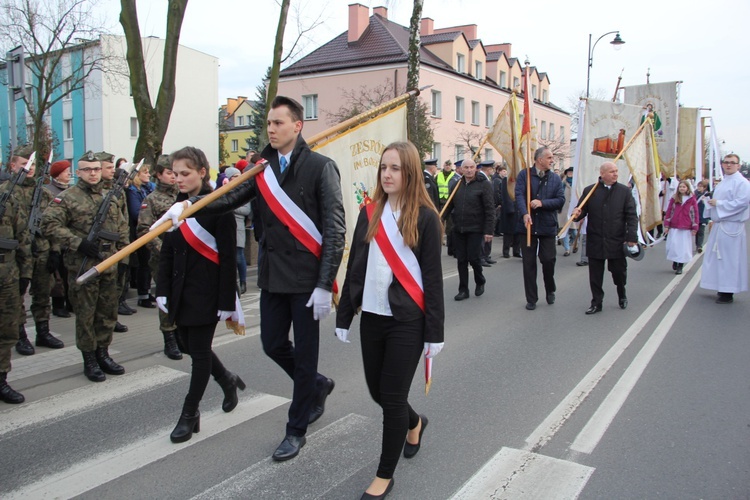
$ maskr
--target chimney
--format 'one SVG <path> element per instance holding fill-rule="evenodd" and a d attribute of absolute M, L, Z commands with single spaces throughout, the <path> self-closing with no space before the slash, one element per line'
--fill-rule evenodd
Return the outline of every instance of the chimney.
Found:
<path fill-rule="evenodd" d="M 376 14 L 387 20 L 388 18 L 388 11 L 387 7 L 383 6 L 373 7 L 373 14 Z"/>
<path fill-rule="evenodd" d="M 433 34 L 434 26 L 434 20 L 430 18 L 422 18 L 420 25 L 420 36 L 430 35 Z"/>
<path fill-rule="evenodd" d="M 506 57 L 510 58 L 512 57 L 511 52 L 511 43 L 505 43 L 501 44 L 498 44 L 498 50 L 502 51 L 505 53 Z"/>
<path fill-rule="evenodd" d="M 349 43 L 357 42 L 369 24 L 369 8 L 361 4 L 349 4 L 349 16 L 348 39 Z"/>

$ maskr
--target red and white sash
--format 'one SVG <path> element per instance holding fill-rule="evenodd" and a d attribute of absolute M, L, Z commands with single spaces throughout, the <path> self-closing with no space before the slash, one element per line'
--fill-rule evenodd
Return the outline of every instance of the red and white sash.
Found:
<path fill-rule="evenodd" d="M 379 223 L 378 230 L 375 235 L 375 240 L 382 253 L 396 278 L 410 296 L 423 312 L 425 311 L 424 292 L 421 269 L 415 254 L 404 242 L 389 203 L 386 202 Z M 376 203 L 371 203 L 366 206 L 366 212 L 369 220 L 371 219 Z"/>
<path fill-rule="evenodd" d="M 311 219 L 281 188 L 271 168 L 266 168 L 256 176 L 256 183 L 265 201 L 273 213 L 289 230 L 296 239 L 319 259 L 322 253 L 322 236 Z"/>
<path fill-rule="evenodd" d="M 179 226 L 182 235 L 190 246 L 197 252 L 207 259 L 219 265 L 219 258 L 218 247 L 214 236 L 199 224 L 199 222 L 193 217 L 184 220 L 184 223 Z M 235 292 L 235 310 L 227 324 L 234 322 L 241 327 L 242 335 L 244 335 L 245 320 L 241 304 L 239 300 L 239 296 Z M 234 325 L 228 325 L 238 333 Z"/>

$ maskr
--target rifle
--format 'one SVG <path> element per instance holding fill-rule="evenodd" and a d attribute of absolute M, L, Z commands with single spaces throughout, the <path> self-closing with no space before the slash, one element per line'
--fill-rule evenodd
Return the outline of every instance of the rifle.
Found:
<path fill-rule="evenodd" d="M 37 236 L 41 236 L 40 228 L 42 213 L 40 206 L 44 182 L 49 173 L 53 156 L 53 151 L 50 151 L 48 159 L 39 173 L 36 183 L 35 189 L 32 197 L 31 208 L 28 223 L 28 228 L 31 234 L 32 241 Z"/>
<path fill-rule="evenodd" d="M 119 173 L 111 189 L 108 191 L 98 209 L 93 221 L 91 228 L 86 238 L 86 240 L 92 243 L 99 239 L 111 242 L 113 243 L 119 241 L 119 233 L 108 231 L 102 229 L 107 217 L 112 200 L 121 195 L 127 182 L 133 179 L 143 164 L 143 158 L 134 169 L 131 164 Z M 78 273 L 78 277 L 83 273 L 88 257 L 86 256 L 83 260 Z M 104 258 L 100 253 L 99 260 L 104 260 Z"/>

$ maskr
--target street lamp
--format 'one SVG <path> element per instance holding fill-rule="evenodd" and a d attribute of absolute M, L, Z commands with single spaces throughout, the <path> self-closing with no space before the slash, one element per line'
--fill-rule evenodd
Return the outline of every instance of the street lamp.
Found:
<path fill-rule="evenodd" d="M 591 69 L 593 62 L 593 52 L 595 48 L 597 43 L 604 37 L 611 34 L 616 34 L 615 38 L 610 42 L 617 51 L 621 45 L 625 43 L 620 36 L 619 31 L 615 30 L 616 31 L 611 31 L 604 34 L 597 39 L 592 46 L 591 40 L 593 35 L 589 34 L 588 66 L 587 73 L 587 83 L 586 98 L 590 97 L 589 96 L 590 74 Z"/>

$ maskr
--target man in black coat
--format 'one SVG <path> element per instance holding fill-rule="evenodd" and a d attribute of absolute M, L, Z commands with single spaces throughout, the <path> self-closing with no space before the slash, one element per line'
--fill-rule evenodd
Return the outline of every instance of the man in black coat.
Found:
<path fill-rule="evenodd" d="M 592 294 L 591 305 L 586 314 L 594 314 L 601 311 L 604 294 L 602 287 L 605 259 L 617 290 L 620 308 L 625 309 L 628 304 L 625 287 L 627 279 L 627 264 L 623 246 L 626 241 L 629 248 L 637 249 L 637 230 L 638 220 L 635 202 L 630 189 L 624 185 L 617 182 L 618 176 L 618 166 L 611 162 L 604 162 L 600 168 L 600 177 L 597 184 L 588 186 L 584 189 L 578 205 L 572 212 L 577 222 L 588 215 L 586 251 L 589 262 L 589 277 Z M 585 205 L 581 206 L 581 201 L 596 187 L 595 191 Z"/>
<path fill-rule="evenodd" d="M 424 161 L 425 167 L 423 171 L 423 175 L 426 189 L 429 197 L 438 211 L 440 210 L 440 202 L 438 186 L 434 174 L 437 168 L 437 158 L 432 158 Z"/>
<path fill-rule="evenodd" d="M 343 254 L 345 237 L 345 223 L 339 169 L 333 160 L 312 151 L 302 137 L 303 107 L 288 97 L 278 96 L 272 102 L 268 117 L 269 144 L 261 154 L 268 163 L 261 183 L 260 176 L 246 181 L 203 209 L 206 213 L 221 213 L 238 208 L 257 196 L 258 206 L 264 229 L 261 250 L 263 254 L 258 272 L 258 286 L 261 290 L 260 304 L 261 338 L 264 350 L 295 382 L 285 437 L 272 456 L 275 461 L 284 461 L 296 457 L 304 444 L 308 424 L 317 420 L 323 413 L 326 398 L 334 388 L 334 381 L 317 372 L 319 345 L 319 322 L 331 312 L 332 288 Z M 175 224 L 184 206 L 177 203 L 153 227 L 171 218 Z M 293 324 L 294 344 L 289 339 L 289 331 Z M 320 237 L 319 246 L 313 244 Z"/>
<path fill-rule="evenodd" d="M 483 274 L 481 261 L 482 255 L 482 246 L 484 242 L 491 241 L 494 224 L 494 203 L 491 183 L 486 176 L 477 173 L 475 161 L 467 159 L 463 161 L 463 176 L 455 188 L 456 192 L 445 214 L 452 216 L 454 241 L 454 250 L 457 261 L 459 277 L 459 292 L 454 299 L 458 301 L 469 298 L 468 279 L 468 266 L 470 263 L 474 272 L 475 290 L 475 296 L 481 296 L 484 292 L 484 285 L 486 280 Z"/>
<path fill-rule="evenodd" d="M 530 170 L 531 187 L 530 192 L 530 214 L 527 209 L 527 170 L 522 170 L 518 176 L 515 190 L 516 208 L 521 217 L 515 231 L 523 241 L 522 249 L 524 285 L 528 310 L 535 310 L 538 299 L 537 278 L 537 254 L 541 264 L 547 304 L 554 304 L 556 288 L 554 277 L 556 257 L 556 246 L 557 214 L 565 202 L 564 189 L 560 177 L 551 171 L 555 158 L 549 148 L 541 147 L 534 152 L 534 165 Z M 526 227 L 531 225 L 531 246 L 526 246 Z"/>

